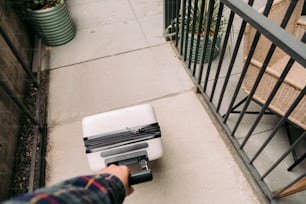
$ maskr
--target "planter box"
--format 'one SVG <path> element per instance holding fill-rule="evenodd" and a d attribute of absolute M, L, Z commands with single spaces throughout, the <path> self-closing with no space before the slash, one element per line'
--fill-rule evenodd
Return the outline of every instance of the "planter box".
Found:
<path fill-rule="evenodd" d="M 197 41 L 198 39 L 196 35 L 195 34 L 193 42 L 191 42 L 191 37 L 192 37 L 190 33 L 188 35 L 187 47 L 188 45 L 187 54 L 187 59 L 190 59 L 190 55 L 191 43 L 192 43 L 193 46 L 192 49 L 191 61 L 199 64 L 202 56 L 202 51 L 204 47 L 204 36 L 201 36 L 199 40 L 200 40 L 198 53 L 197 56 L 196 62 L 195 61 L 196 51 Z M 219 33 L 221 34 L 218 34 L 213 55 L 213 59 L 215 59 L 219 53 L 221 41 L 222 39 L 223 33 Z M 205 55 L 204 63 L 207 63 L 209 59 L 210 54 L 212 51 L 212 47 L 213 37 L 209 37 L 208 40 L 207 49 Z"/>
<path fill-rule="evenodd" d="M 48 45 L 52 46 L 56 46 L 64 44 L 70 41 L 74 38 L 76 31 L 69 14 L 64 1 L 62 0 L 59 4 L 54 7 L 40 10 L 28 10 L 28 14 L 33 27 L 37 34 L 41 37 L 43 42 Z"/>

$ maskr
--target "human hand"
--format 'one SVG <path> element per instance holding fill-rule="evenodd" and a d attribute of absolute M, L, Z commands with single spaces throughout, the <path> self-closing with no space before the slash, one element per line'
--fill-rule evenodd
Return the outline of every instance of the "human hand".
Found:
<path fill-rule="evenodd" d="M 130 195 L 134 190 L 129 184 L 129 178 L 130 172 L 127 166 L 119 166 L 112 164 L 111 165 L 105 168 L 98 171 L 97 173 L 100 174 L 106 173 L 111 174 L 116 176 L 120 179 L 123 184 L 125 188 L 126 196 Z"/>

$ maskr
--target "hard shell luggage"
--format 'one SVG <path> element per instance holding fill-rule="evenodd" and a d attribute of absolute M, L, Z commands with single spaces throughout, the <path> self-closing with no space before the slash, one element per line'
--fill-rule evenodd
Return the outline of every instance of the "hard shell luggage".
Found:
<path fill-rule="evenodd" d="M 152 105 L 148 104 L 143 104 L 124 108 L 123 108 L 85 117 L 82 122 L 83 128 L 83 139 L 90 168 L 94 171 L 97 171 L 111 164 L 124 165 L 139 163 L 141 171 L 131 175 L 130 180 L 131 185 L 147 181 L 152 180 L 152 173 L 146 162 L 160 158 L 163 154 L 161 140 L 161 134 L 160 127 L 158 122 Z"/>

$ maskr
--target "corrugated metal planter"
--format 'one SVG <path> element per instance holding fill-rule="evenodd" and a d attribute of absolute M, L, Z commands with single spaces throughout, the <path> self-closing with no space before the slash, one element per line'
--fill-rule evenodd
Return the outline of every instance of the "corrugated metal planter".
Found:
<path fill-rule="evenodd" d="M 28 9 L 28 13 L 29 17 L 34 29 L 41 38 L 44 43 L 51 46 L 55 46 L 62 45 L 70 41 L 74 38 L 76 31 L 67 9 L 64 0 L 62 0 L 59 4 L 54 7 L 49 8 L 40 10 L 34 10 Z"/>

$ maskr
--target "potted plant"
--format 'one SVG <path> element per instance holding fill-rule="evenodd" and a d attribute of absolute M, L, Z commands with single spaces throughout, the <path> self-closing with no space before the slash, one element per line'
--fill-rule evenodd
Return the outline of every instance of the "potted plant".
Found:
<path fill-rule="evenodd" d="M 29 19 L 32 26 L 36 33 L 41 37 L 43 42 L 48 45 L 52 46 L 56 46 L 64 44 L 70 41 L 74 38 L 76 31 L 69 14 L 65 4 L 64 0 L 25 0 L 27 10 L 26 14 Z"/>
<path fill-rule="evenodd" d="M 210 26 L 207 32 L 206 27 L 208 19 L 208 7 L 209 1 L 205 1 L 204 6 L 204 11 L 202 17 L 202 22 L 200 21 L 201 17 L 201 12 L 202 0 L 194 1 L 196 0 L 192 0 L 190 5 L 186 1 L 186 11 L 185 15 L 182 15 L 182 9 L 179 15 L 179 22 L 175 18 L 166 30 L 167 34 L 165 36 L 172 38 L 175 34 L 175 30 L 182 26 L 183 21 L 182 16 L 184 16 L 184 41 L 187 34 L 188 35 L 187 39 L 187 44 L 188 48 L 191 48 L 191 43 L 193 44 L 192 61 L 195 61 L 195 51 L 199 33 L 199 51 L 196 59 L 196 63 L 199 63 L 201 59 L 202 50 L 204 46 L 204 42 L 205 34 L 208 32 L 209 38 L 208 36 L 206 55 L 204 61 L 207 64 L 212 47 L 213 38 L 214 34 L 218 31 L 217 39 L 213 55 L 213 59 L 218 55 L 222 38 L 223 36 L 224 30 L 226 23 L 224 16 L 222 16 L 219 26 L 216 28 L 219 6 L 219 1 L 215 1 L 213 9 L 212 17 Z M 190 51 L 187 50 L 187 59 L 189 59 Z M 188 11 L 190 9 L 190 17 L 188 20 Z M 192 33 L 193 29 L 194 27 L 194 32 Z M 192 34 L 193 36 L 193 42 L 192 39 Z"/>

